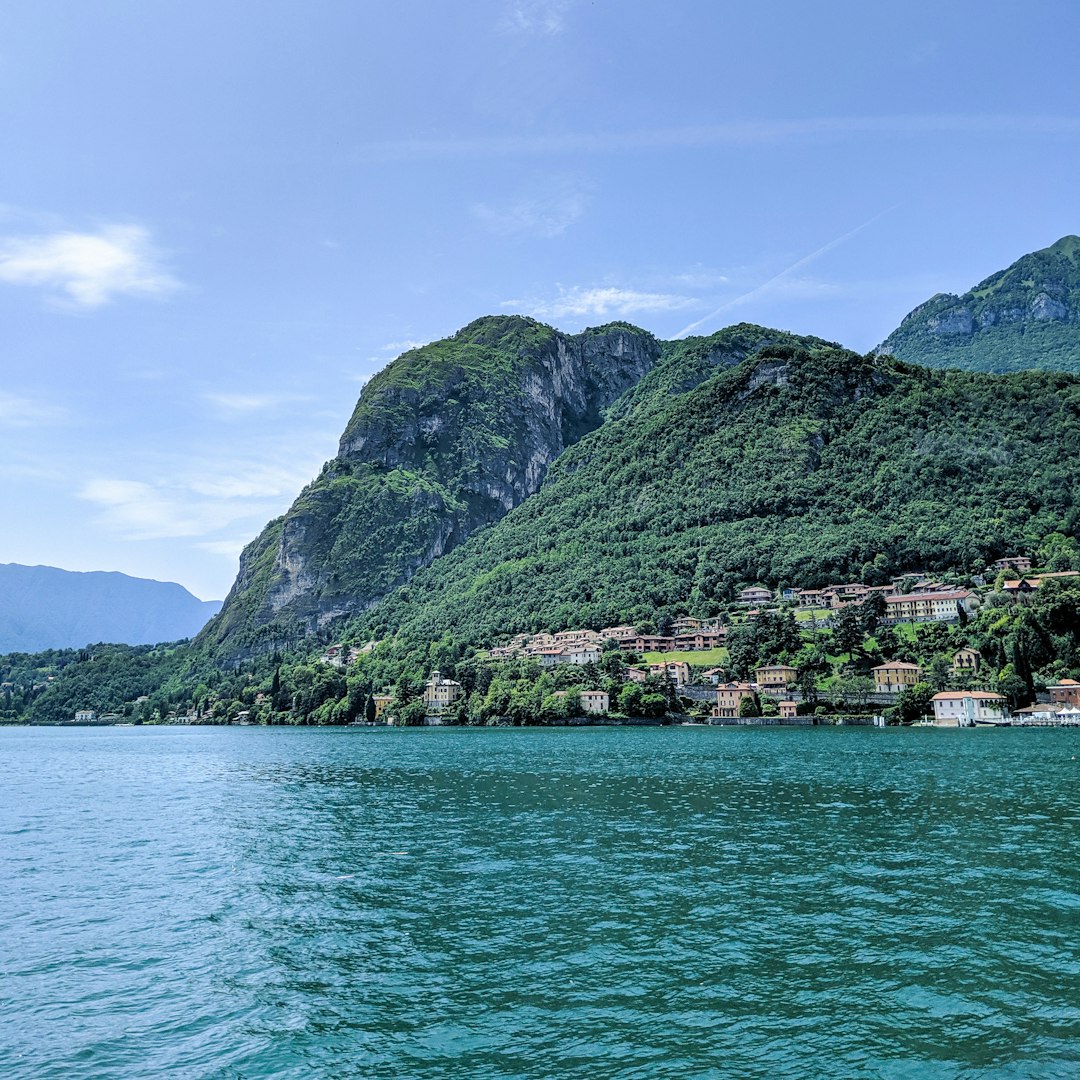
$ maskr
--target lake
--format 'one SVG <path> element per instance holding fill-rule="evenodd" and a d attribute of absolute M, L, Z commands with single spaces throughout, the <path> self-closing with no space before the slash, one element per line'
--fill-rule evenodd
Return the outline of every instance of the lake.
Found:
<path fill-rule="evenodd" d="M 698 728 L 506 729 L 0 728 L 0 1077 L 20 1078 L 627 1077 L 1031 1078 L 1080 1076 L 1080 731 Z"/>

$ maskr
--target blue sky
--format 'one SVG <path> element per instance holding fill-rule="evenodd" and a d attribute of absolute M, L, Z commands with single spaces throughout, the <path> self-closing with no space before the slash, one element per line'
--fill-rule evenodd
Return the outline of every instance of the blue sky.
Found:
<path fill-rule="evenodd" d="M 44 1 L 0 10 L 0 314 L 5 330 L 0 406 L 3 514 L 0 560 L 110 570 L 180 582 L 205 599 L 225 595 L 241 548 L 330 458 L 364 380 L 409 345 L 449 334 L 480 314 L 523 311 L 570 331 L 624 317 L 666 337 L 746 320 L 820 335 L 865 351 L 879 342 L 908 310 L 937 291 L 961 291 L 1023 254 L 1080 229 L 1080 82 L 1076 62 L 1080 9 L 1072 0 L 933 4 L 654 2 L 599 0 L 400 0 L 396 3 L 161 0 Z"/>

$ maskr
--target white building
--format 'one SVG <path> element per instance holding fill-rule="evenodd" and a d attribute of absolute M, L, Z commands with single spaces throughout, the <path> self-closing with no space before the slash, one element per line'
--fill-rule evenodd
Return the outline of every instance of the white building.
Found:
<path fill-rule="evenodd" d="M 1002 695 L 983 691 L 948 691 L 936 694 L 932 699 L 935 726 L 962 727 L 973 726 L 978 723 L 998 723 L 1008 715 L 1005 699 Z"/>

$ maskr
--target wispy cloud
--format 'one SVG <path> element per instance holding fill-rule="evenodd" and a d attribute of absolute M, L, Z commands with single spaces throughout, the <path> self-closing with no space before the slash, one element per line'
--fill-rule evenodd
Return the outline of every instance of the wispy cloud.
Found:
<path fill-rule="evenodd" d="M 381 346 L 382 351 L 388 353 L 392 352 L 401 353 L 423 346 L 426 342 L 415 340 L 404 340 L 400 341 L 390 342 Z"/>
<path fill-rule="evenodd" d="M 225 417 L 233 417 L 275 410 L 300 401 L 311 400 L 309 396 L 296 394 L 264 394 L 239 392 L 235 393 L 214 391 L 203 394 L 203 398 Z"/>
<path fill-rule="evenodd" d="M 690 334 L 703 325 L 712 321 L 724 312 L 773 292 L 796 272 L 828 252 L 852 238 L 895 208 L 890 207 L 796 261 L 754 288 L 723 303 L 701 318 L 691 323 L 675 334 L 675 338 L 681 338 Z"/>
<path fill-rule="evenodd" d="M 565 132 L 552 134 L 396 140 L 366 144 L 358 150 L 362 160 L 378 162 L 609 153 L 640 152 L 732 146 L 830 142 L 860 136 L 914 137 L 940 135 L 1022 135 L 1026 137 L 1080 137 L 1080 117 L 1060 115 L 928 115 L 831 117 L 736 121 L 722 124 L 657 128 L 620 132 Z"/>
<path fill-rule="evenodd" d="M 68 412 L 64 407 L 0 392 L 0 428 L 31 428 L 59 423 L 68 417 Z"/>
<path fill-rule="evenodd" d="M 570 5 L 568 0 L 511 0 L 506 6 L 497 28 L 501 33 L 516 34 L 545 35 L 549 36 L 561 34 L 566 28 L 566 14 Z"/>
<path fill-rule="evenodd" d="M 280 512 L 317 471 L 317 462 L 297 457 L 293 463 L 237 462 L 224 472 L 216 460 L 191 461 L 178 471 L 150 480 L 111 476 L 96 476 L 83 483 L 77 495 L 98 508 L 97 521 L 101 526 L 129 540 L 148 540 L 184 537 L 207 537 L 206 544 L 219 541 L 213 534 L 236 523 L 254 518 L 256 530 L 271 514 Z"/>
<path fill-rule="evenodd" d="M 503 203 L 481 202 L 473 205 L 472 213 L 490 232 L 502 236 L 534 236 L 552 238 L 561 235 L 584 215 L 588 200 L 585 187 L 570 180 L 560 180 L 549 184 L 547 190 L 523 194 Z"/>
<path fill-rule="evenodd" d="M 680 310 L 691 306 L 696 302 L 693 298 L 669 293 L 647 292 L 610 286 L 565 288 L 560 285 L 558 297 L 547 299 L 520 299 L 503 301 L 500 306 L 547 318 L 580 317 L 625 317 L 636 314 Z"/>
<path fill-rule="evenodd" d="M 85 309 L 98 307 L 120 296 L 160 296 L 176 289 L 179 283 L 164 269 L 145 228 L 129 225 L 109 225 L 93 233 L 62 231 L 45 234 L 0 239 L 0 283 L 42 288 L 71 307 Z"/>

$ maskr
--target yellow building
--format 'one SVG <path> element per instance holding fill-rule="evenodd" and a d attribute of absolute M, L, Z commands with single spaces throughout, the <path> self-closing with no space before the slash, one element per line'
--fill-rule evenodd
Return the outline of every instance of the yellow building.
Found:
<path fill-rule="evenodd" d="M 386 694 L 381 695 L 373 695 L 375 710 L 375 721 L 377 722 L 382 718 L 385 711 L 393 699 L 392 695 Z"/>
<path fill-rule="evenodd" d="M 897 694 L 909 687 L 913 686 L 921 680 L 922 676 L 921 668 L 916 664 L 901 662 L 890 662 L 871 669 L 875 685 L 875 692 L 881 694 Z"/>
<path fill-rule="evenodd" d="M 953 654 L 951 669 L 952 673 L 956 675 L 966 674 L 971 675 L 977 674 L 981 660 L 981 654 L 975 649 L 964 647 Z"/>
<path fill-rule="evenodd" d="M 774 664 L 757 668 L 755 672 L 755 678 L 760 689 L 766 692 L 786 691 L 789 684 L 795 682 L 798 674 L 797 669 L 788 665 Z"/>

